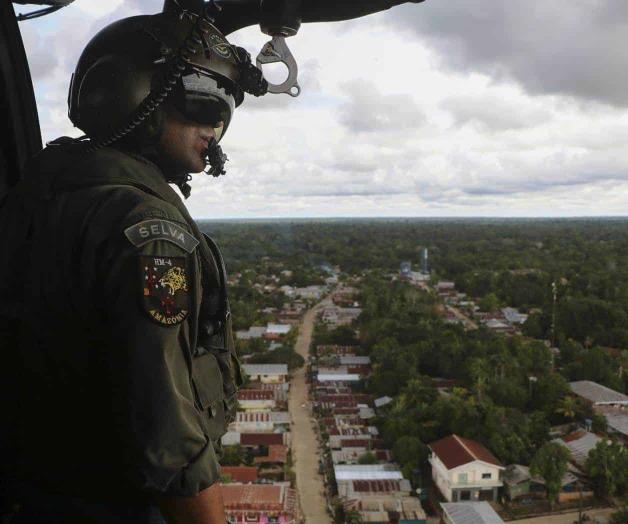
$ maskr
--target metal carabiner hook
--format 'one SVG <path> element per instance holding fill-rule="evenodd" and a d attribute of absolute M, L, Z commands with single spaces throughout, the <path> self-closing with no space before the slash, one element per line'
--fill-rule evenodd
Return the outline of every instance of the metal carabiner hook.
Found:
<path fill-rule="evenodd" d="M 256 65 L 261 69 L 262 64 L 267 64 L 281 62 L 288 68 L 288 77 L 282 84 L 274 84 L 268 83 L 268 92 L 277 94 L 280 93 L 286 93 L 294 97 L 299 96 L 301 89 L 297 82 L 298 68 L 296 61 L 290 51 L 285 42 L 285 36 L 277 35 L 267 42 L 263 47 L 256 59 Z"/>

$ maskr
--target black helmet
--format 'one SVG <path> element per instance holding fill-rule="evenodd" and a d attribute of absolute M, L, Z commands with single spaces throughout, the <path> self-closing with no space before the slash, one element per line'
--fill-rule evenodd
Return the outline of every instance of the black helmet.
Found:
<path fill-rule="evenodd" d="M 123 19 L 104 28 L 87 45 L 80 58 L 71 82 L 68 102 L 70 120 L 91 138 L 101 142 L 110 143 L 136 130 L 154 139 L 160 131 L 163 116 L 159 106 L 167 98 L 186 118 L 215 126 L 217 141 L 225 134 L 235 107 L 242 103 L 244 95 L 239 83 L 243 50 L 232 47 L 218 30 L 204 17 L 189 14 L 161 13 Z"/>

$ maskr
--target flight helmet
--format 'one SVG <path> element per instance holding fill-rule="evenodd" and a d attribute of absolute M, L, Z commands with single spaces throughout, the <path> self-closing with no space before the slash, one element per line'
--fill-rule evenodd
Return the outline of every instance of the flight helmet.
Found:
<path fill-rule="evenodd" d="M 232 46 L 207 17 L 185 12 L 167 12 L 154 15 L 145 15 L 126 18 L 113 23 L 101 30 L 88 44 L 81 55 L 71 82 L 68 100 L 70 120 L 91 139 L 94 147 L 102 147 L 129 136 L 144 144 L 158 141 L 163 121 L 162 104 L 166 101 L 171 104 L 188 119 L 214 126 L 217 142 L 226 134 L 235 108 L 242 103 L 245 90 L 258 96 L 266 92 L 267 84 L 259 70 L 250 63 L 250 55 L 243 49 Z"/>

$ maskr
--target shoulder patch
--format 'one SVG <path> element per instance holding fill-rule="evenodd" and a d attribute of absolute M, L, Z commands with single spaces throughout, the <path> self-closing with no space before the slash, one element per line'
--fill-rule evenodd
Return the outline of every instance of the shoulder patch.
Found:
<path fill-rule="evenodd" d="M 140 247 L 150 242 L 157 240 L 163 240 L 171 242 L 177 245 L 189 253 L 192 253 L 199 243 L 197 239 L 186 231 L 183 227 L 173 222 L 159 219 L 152 219 L 140 222 L 127 228 L 124 232 L 126 236 L 133 245 Z"/>
<path fill-rule="evenodd" d="M 142 278 L 142 301 L 145 310 L 152 319 L 163 325 L 170 326 L 181 323 L 188 315 L 190 308 L 190 297 L 186 261 L 186 257 L 156 256 L 140 255 L 140 274 Z"/>

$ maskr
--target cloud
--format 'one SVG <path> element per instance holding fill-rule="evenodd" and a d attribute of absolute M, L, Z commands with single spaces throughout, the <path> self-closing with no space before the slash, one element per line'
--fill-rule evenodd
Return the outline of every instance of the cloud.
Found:
<path fill-rule="evenodd" d="M 558 21 L 555 6 L 567 5 L 561 0 L 546 6 L 539 0 L 510 0 L 504 5 L 473 0 L 428 0 L 425 4 L 404 6 L 361 20 L 337 24 L 306 24 L 287 42 L 300 67 L 301 96 L 294 98 L 285 95 L 249 96 L 236 113 L 221 146 L 230 158 L 226 177 L 194 176 L 192 197 L 186 202 L 195 217 L 347 216 L 396 216 L 625 214 L 628 197 L 628 110 L 599 102 L 609 102 L 609 76 L 592 80 L 591 89 L 577 84 L 578 93 L 557 86 L 557 78 L 579 72 L 593 77 L 602 65 L 594 61 L 572 64 L 561 73 L 562 62 L 543 62 L 542 49 L 554 54 L 559 40 L 570 39 L 576 55 L 589 39 L 594 47 L 605 37 L 602 32 L 626 22 L 626 11 L 620 2 L 576 0 Z M 115 10 L 100 16 L 70 8 L 22 26 L 33 69 L 44 138 L 48 140 L 62 134 L 81 134 L 68 123 L 65 100 L 70 76 L 83 46 L 99 29 L 117 18 L 160 10 L 161 0 L 127 0 Z M 255 55 L 269 38 L 254 26 L 229 37 Z M 558 33 L 565 27 L 592 27 L 586 38 L 549 34 L 553 23 Z M 582 20 L 583 13 L 597 12 L 597 19 Z"/>
<path fill-rule="evenodd" d="M 384 94 L 379 91 L 372 82 L 360 79 L 342 83 L 341 88 L 348 98 L 347 102 L 340 109 L 340 123 L 347 127 L 350 131 L 358 133 L 380 133 L 384 130 L 417 130 L 424 122 L 426 118 L 411 96 L 407 94 Z"/>
<path fill-rule="evenodd" d="M 625 36 L 628 31 L 628 3 L 618 0 L 553 0 L 549 2 L 541 0 L 512 0 L 497 2 L 493 0 L 429 0 L 425 4 L 401 6 L 386 13 L 390 24 L 411 33 L 437 50 L 444 65 L 458 71 L 480 71 L 496 79 L 516 81 L 532 94 L 562 94 L 622 106 L 628 105 L 628 48 L 625 44 Z"/>
<path fill-rule="evenodd" d="M 502 131 L 535 127 L 548 121 L 552 116 L 548 109 L 541 104 L 528 100 L 523 104 L 517 104 L 517 100 L 510 99 L 502 93 L 496 92 L 490 93 L 484 92 L 480 94 L 452 96 L 446 99 L 441 103 L 441 108 L 449 112 L 457 125 L 470 123 L 479 125 L 490 131 Z"/>

